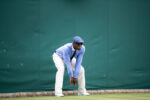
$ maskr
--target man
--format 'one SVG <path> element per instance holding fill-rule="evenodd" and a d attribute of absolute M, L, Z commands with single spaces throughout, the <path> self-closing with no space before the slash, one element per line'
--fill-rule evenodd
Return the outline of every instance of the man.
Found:
<path fill-rule="evenodd" d="M 62 46 L 55 51 L 52 56 L 53 58 L 53 60 L 57 69 L 56 75 L 55 86 L 55 96 L 59 97 L 63 97 L 65 95 L 62 92 L 63 80 L 65 65 L 66 63 L 68 73 L 70 78 L 70 82 L 71 86 L 73 83 L 76 87 L 77 79 L 78 81 L 78 95 L 90 95 L 90 94 L 86 92 L 85 83 L 85 75 L 83 66 L 81 65 L 83 56 L 85 51 L 85 46 L 83 44 L 84 40 L 80 37 L 79 36 L 75 36 L 73 39 L 72 43 L 68 43 Z M 74 74 L 73 72 L 74 70 Z"/>

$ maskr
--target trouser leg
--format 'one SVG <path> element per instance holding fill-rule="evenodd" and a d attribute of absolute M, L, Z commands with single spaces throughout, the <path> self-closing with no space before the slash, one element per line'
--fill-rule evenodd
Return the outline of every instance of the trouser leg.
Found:
<path fill-rule="evenodd" d="M 65 67 L 64 64 L 63 59 L 61 59 L 55 52 L 53 55 L 53 60 L 57 69 L 55 80 L 55 94 L 62 94 L 63 80 Z"/>
<path fill-rule="evenodd" d="M 78 76 L 78 92 L 84 92 L 85 93 L 86 92 L 85 83 L 86 85 L 85 80 L 85 71 L 83 66 L 81 64 L 81 68 Z M 73 71 L 74 69 L 75 71 L 75 66 L 76 60 L 77 59 L 73 58 L 71 63 Z"/>

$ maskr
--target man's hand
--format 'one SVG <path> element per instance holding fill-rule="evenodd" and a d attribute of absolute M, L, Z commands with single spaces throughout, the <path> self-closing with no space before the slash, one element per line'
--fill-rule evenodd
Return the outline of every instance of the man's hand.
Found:
<path fill-rule="evenodd" d="M 74 78 L 74 86 L 76 86 L 77 80 L 77 78 Z"/>
<path fill-rule="evenodd" d="M 70 83 L 71 87 L 73 83 L 76 87 L 77 79 L 78 78 L 75 78 L 71 77 L 70 79 Z"/>
<path fill-rule="evenodd" d="M 74 78 L 72 76 L 70 79 L 70 85 L 72 86 Z"/>

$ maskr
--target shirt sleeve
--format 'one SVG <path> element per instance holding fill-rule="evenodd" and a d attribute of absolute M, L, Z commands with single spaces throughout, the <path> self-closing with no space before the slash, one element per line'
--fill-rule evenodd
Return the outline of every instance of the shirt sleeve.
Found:
<path fill-rule="evenodd" d="M 85 50 L 85 49 L 77 56 L 76 60 L 75 69 L 73 77 L 76 78 L 78 78 L 78 75 L 80 71 L 81 67 L 81 65 L 83 57 Z"/>
<path fill-rule="evenodd" d="M 64 60 L 67 67 L 67 72 L 68 70 L 69 77 L 73 77 L 73 74 L 71 65 L 70 58 L 68 52 L 64 53 Z"/>

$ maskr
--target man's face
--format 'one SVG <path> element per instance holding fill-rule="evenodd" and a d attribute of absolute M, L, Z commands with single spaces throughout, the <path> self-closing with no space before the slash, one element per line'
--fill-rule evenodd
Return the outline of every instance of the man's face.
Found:
<path fill-rule="evenodd" d="M 83 43 L 75 43 L 74 41 L 73 45 L 74 49 L 79 50 L 81 49 Z"/>

